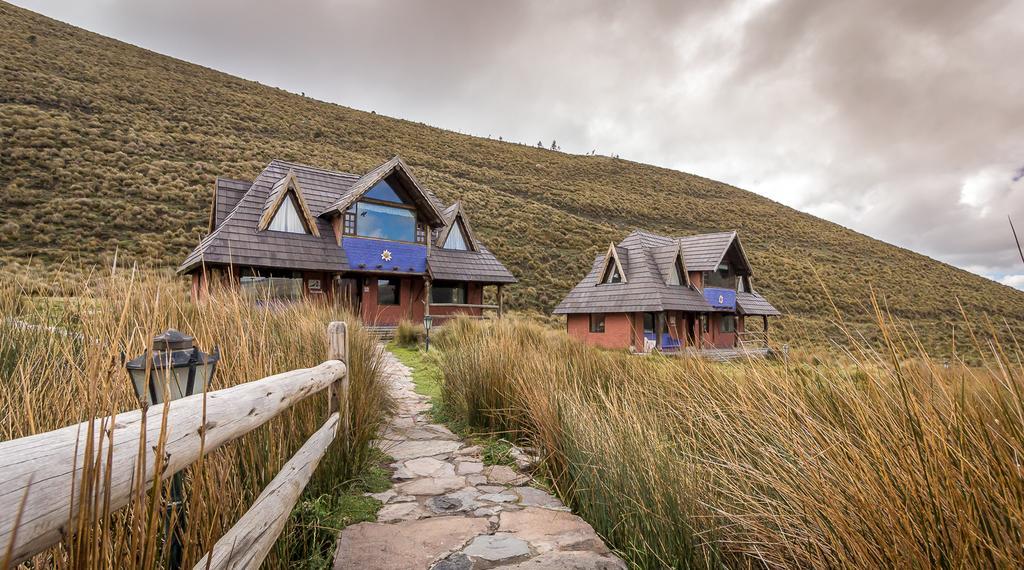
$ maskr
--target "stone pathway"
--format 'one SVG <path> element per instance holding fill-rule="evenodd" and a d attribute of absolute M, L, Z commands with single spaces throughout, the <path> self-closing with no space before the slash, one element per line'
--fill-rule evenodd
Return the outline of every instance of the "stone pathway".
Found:
<path fill-rule="evenodd" d="M 428 422 L 429 399 L 414 392 L 409 369 L 385 351 L 386 371 L 399 409 L 380 439 L 380 447 L 395 459 L 392 490 L 370 495 L 384 503 L 376 522 L 351 525 L 340 534 L 334 564 L 334 569 L 414 569 L 461 570 L 497 568 L 520 569 L 626 569 L 625 564 L 612 554 L 590 525 L 570 512 L 555 496 L 529 485 L 531 478 L 507 466 L 483 466 L 479 446 L 468 447 L 444 426 Z M 528 461 L 521 455 L 516 462 L 522 465 Z"/>

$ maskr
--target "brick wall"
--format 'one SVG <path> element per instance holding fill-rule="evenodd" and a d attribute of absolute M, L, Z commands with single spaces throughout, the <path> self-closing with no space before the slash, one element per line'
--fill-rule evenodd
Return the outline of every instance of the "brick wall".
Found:
<path fill-rule="evenodd" d="M 567 330 L 569 335 L 593 346 L 611 349 L 626 349 L 635 344 L 636 335 L 633 324 L 634 320 L 634 315 L 630 313 L 607 313 L 605 317 L 605 333 L 590 333 L 590 314 L 573 314 L 567 315 Z"/>

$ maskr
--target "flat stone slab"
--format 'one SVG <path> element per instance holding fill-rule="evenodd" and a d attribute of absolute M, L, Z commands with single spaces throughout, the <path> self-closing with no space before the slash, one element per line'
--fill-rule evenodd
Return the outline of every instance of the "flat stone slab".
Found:
<path fill-rule="evenodd" d="M 496 503 L 510 503 L 518 501 L 519 497 L 512 493 L 487 493 L 479 496 L 480 500 Z"/>
<path fill-rule="evenodd" d="M 464 477 L 456 476 L 446 476 L 442 477 L 426 477 L 412 480 L 395 486 L 395 491 L 400 494 L 405 495 L 440 495 L 466 487 L 466 481 Z"/>
<path fill-rule="evenodd" d="M 385 491 L 380 493 L 364 493 L 364 495 L 372 498 L 386 504 L 393 498 L 397 495 L 394 490 L 389 489 Z"/>
<path fill-rule="evenodd" d="M 558 499 L 552 495 L 542 490 L 531 487 L 516 487 L 511 490 L 520 497 L 519 504 L 525 506 L 532 506 L 548 508 L 564 508 L 563 503 Z"/>
<path fill-rule="evenodd" d="M 393 524 L 373 523 L 361 523 L 345 528 L 340 536 L 333 566 L 335 570 L 383 570 L 428 568 L 431 564 L 458 549 L 473 537 L 487 532 L 489 524 L 486 519 L 463 517 L 439 517 Z"/>
<path fill-rule="evenodd" d="M 382 450 L 395 459 L 399 461 L 423 457 L 427 457 L 451 453 L 459 449 L 462 445 L 460 441 L 438 440 L 407 440 L 401 442 L 389 444 L 381 446 Z"/>
<path fill-rule="evenodd" d="M 402 502 L 383 506 L 378 512 L 376 521 L 384 523 L 399 521 L 417 520 L 428 514 L 420 505 L 414 502 Z"/>
<path fill-rule="evenodd" d="M 481 495 L 475 488 L 467 487 L 458 491 L 443 495 L 433 497 L 427 501 L 426 505 L 432 511 L 439 514 L 471 511 L 482 506 L 476 499 Z"/>
<path fill-rule="evenodd" d="M 588 550 L 603 554 L 608 552 L 608 548 L 589 524 L 579 517 L 568 512 L 534 507 L 527 507 L 520 510 L 512 511 L 505 510 L 500 515 L 499 531 L 511 533 L 527 541 L 540 553 L 556 550 Z"/>
<path fill-rule="evenodd" d="M 415 423 L 411 426 L 398 428 L 392 427 L 385 431 L 381 438 L 391 440 L 433 440 L 437 439 L 444 440 L 458 440 L 459 437 L 443 426 L 437 424 L 417 425 Z"/>
<path fill-rule="evenodd" d="M 615 556 L 588 551 L 552 551 L 530 559 L 526 561 L 502 567 L 503 568 L 523 570 L 627 570 L 626 564 Z"/>
<path fill-rule="evenodd" d="M 529 481 L 529 477 L 519 473 L 509 467 L 502 465 L 495 465 L 484 468 L 483 474 L 487 479 L 489 483 L 503 485 L 521 485 Z"/>
<path fill-rule="evenodd" d="M 430 457 L 423 457 L 405 461 L 403 465 L 407 472 L 417 477 L 436 477 L 455 476 L 455 469 L 451 463 L 446 462 Z"/>
<path fill-rule="evenodd" d="M 461 551 L 464 555 L 474 558 L 479 558 L 493 562 L 504 561 L 527 556 L 531 553 L 527 542 L 510 534 L 504 533 L 497 533 L 493 535 L 483 535 L 475 537 L 470 544 Z"/>
<path fill-rule="evenodd" d="M 462 475 L 480 474 L 484 468 L 483 462 L 473 461 L 457 461 L 455 468 L 457 474 Z"/>
<path fill-rule="evenodd" d="M 433 566 L 431 570 L 473 570 L 473 561 L 468 557 L 461 553 L 455 553 L 444 559 Z"/>

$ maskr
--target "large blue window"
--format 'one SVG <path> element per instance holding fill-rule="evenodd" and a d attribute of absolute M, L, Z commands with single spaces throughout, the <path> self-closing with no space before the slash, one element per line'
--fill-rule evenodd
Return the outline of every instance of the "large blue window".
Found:
<path fill-rule="evenodd" d="M 370 190 L 366 192 L 365 197 L 377 200 L 399 203 L 405 203 L 402 199 L 390 184 L 385 180 L 381 180 L 373 186 Z"/>
<path fill-rule="evenodd" d="M 414 242 L 416 238 L 416 222 L 415 213 L 409 209 L 359 201 L 356 205 L 356 234 L 361 236 L 400 241 Z"/>

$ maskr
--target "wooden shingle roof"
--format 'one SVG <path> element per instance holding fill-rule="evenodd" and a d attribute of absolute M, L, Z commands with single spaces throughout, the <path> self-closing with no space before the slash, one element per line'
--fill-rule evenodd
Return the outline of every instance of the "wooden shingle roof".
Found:
<path fill-rule="evenodd" d="M 291 162 L 273 160 L 252 183 L 218 178 L 212 216 L 215 226 L 178 268 L 179 273 L 192 272 L 204 263 L 298 270 L 338 272 L 350 270 L 344 248 L 337 246 L 329 217 L 315 215 L 328 211 L 342 202 L 342 198 L 356 195 L 352 188 L 359 182 L 368 180 L 367 176 L 331 171 Z M 451 251 L 434 247 L 428 259 L 428 270 L 434 278 L 495 283 L 515 283 L 515 277 L 473 236 L 479 251 Z M 260 220 L 282 192 L 287 190 L 286 181 L 291 172 L 320 235 L 258 230 Z M 449 222 L 442 214 L 445 206 L 428 190 L 422 189 L 424 201 L 437 215 L 443 232 Z M 403 164 L 397 157 L 384 165 Z M 387 168 L 374 169 L 376 177 Z M 451 212 L 459 211 L 453 204 Z"/>
<path fill-rule="evenodd" d="M 217 177 L 215 184 L 215 188 L 208 231 L 211 232 L 219 226 L 238 203 L 252 185 L 252 181 L 244 181 Z"/>
<path fill-rule="evenodd" d="M 770 316 L 780 316 L 781 312 L 774 307 L 762 296 L 755 292 L 739 292 L 737 295 L 737 304 L 741 313 L 747 315 Z"/>
<path fill-rule="evenodd" d="M 634 231 L 616 246 L 616 252 L 623 267 L 626 280 L 621 283 L 599 284 L 605 264 L 604 254 L 595 258 L 591 271 L 562 301 L 554 310 L 555 314 L 606 312 L 659 312 L 665 310 L 708 312 L 712 310 L 699 291 L 685 285 L 669 285 L 655 257 L 655 250 L 672 243 L 659 243 L 655 245 L 648 237 L 652 235 Z"/>
<path fill-rule="evenodd" d="M 716 311 L 705 300 L 702 293 L 688 284 L 669 285 L 676 256 L 681 250 L 685 271 L 714 271 L 734 243 L 746 261 L 735 231 L 680 237 L 668 237 L 638 230 L 631 233 L 614 248 L 624 267 L 626 283 L 599 284 L 606 261 L 605 254 L 596 258 L 590 272 L 562 301 L 554 310 L 555 314 L 603 312 L 639 312 L 673 310 L 700 312 Z M 779 315 L 764 298 L 755 293 L 747 293 L 745 298 L 750 310 L 747 314 Z"/>

